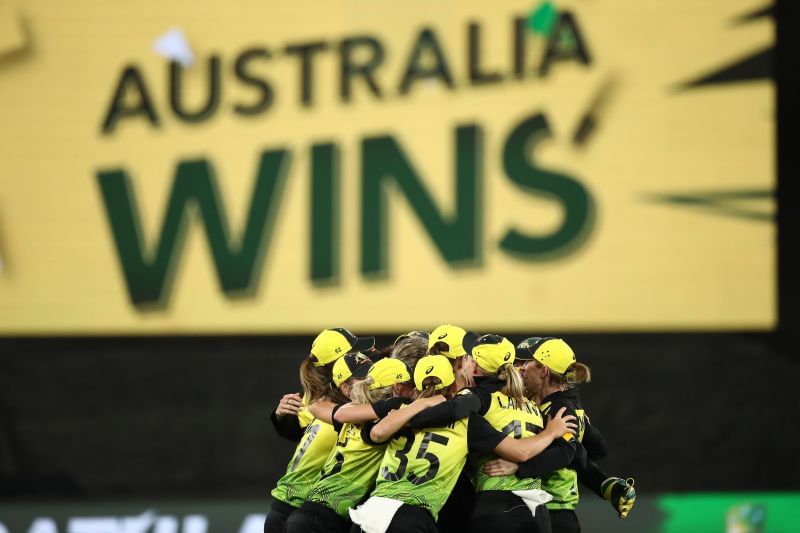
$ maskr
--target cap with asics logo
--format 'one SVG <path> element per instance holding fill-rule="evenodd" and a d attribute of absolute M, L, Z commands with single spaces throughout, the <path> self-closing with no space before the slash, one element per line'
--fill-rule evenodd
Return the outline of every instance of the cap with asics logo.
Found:
<path fill-rule="evenodd" d="M 487 372 L 494 374 L 503 366 L 507 364 L 513 364 L 515 357 L 515 346 L 506 338 L 498 335 L 488 334 L 482 336 L 476 340 L 475 345 L 472 347 L 471 354 L 480 368 Z"/>
<path fill-rule="evenodd" d="M 428 341 L 428 350 L 430 354 L 435 347 L 438 354 L 453 359 L 466 355 L 470 350 L 475 340 L 478 336 L 476 333 L 467 331 L 460 327 L 449 324 L 439 326 L 431 332 Z"/>
<path fill-rule="evenodd" d="M 435 387 L 436 391 L 450 386 L 455 380 L 451 363 L 446 357 L 439 355 L 430 355 L 421 358 L 417 363 L 414 370 L 414 380 L 417 390 L 421 391 L 425 388 L 424 383 L 426 379 L 433 377 L 438 378 L 438 382 Z"/>

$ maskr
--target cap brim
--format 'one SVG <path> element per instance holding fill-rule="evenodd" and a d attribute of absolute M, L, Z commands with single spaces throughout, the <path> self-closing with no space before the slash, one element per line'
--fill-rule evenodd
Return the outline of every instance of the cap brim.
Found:
<path fill-rule="evenodd" d="M 370 369 L 372 365 L 371 363 L 369 364 L 364 364 L 359 367 L 353 371 L 349 379 L 353 378 L 357 378 L 361 379 L 366 378 Z"/>
<path fill-rule="evenodd" d="M 533 356 L 528 349 L 524 349 L 516 348 L 515 351 L 515 359 L 518 360 L 530 361 L 534 360 Z"/>
<path fill-rule="evenodd" d="M 462 342 L 462 346 L 467 354 L 472 355 L 472 351 L 479 336 L 477 333 L 470 331 L 464 335 Z"/>
<path fill-rule="evenodd" d="M 375 337 L 360 337 L 362 338 L 357 338 L 351 349 L 351 352 L 363 352 L 375 347 Z"/>

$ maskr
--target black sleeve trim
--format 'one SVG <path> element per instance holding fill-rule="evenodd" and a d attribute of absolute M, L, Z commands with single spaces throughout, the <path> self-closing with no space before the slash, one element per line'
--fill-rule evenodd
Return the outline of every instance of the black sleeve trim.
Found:
<path fill-rule="evenodd" d="M 567 467 L 571 464 L 575 453 L 575 449 L 574 440 L 568 442 L 560 438 L 555 440 L 552 444 L 541 453 L 525 462 L 520 464 L 516 474 L 517 478 L 534 478 L 543 477 L 559 469 Z"/>
<path fill-rule="evenodd" d="M 411 400 L 403 397 L 395 397 L 379 401 L 372 404 L 373 409 L 379 419 L 385 417 L 393 410 L 399 409 L 404 404 L 410 403 Z"/>
<path fill-rule="evenodd" d="M 597 463 L 590 459 L 589 459 L 584 469 L 577 470 L 579 482 L 593 491 L 598 497 L 603 498 L 601 487 L 604 480 L 610 477 L 601 469 Z"/>
<path fill-rule="evenodd" d="M 582 442 L 587 452 L 588 457 L 595 459 L 599 459 L 607 455 L 608 451 L 606 440 L 600 431 L 589 423 L 587 421 L 582 441 Z"/>
<path fill-rule="evenodd" d="M 293 442 L 299 442 L 304 434 L 304 429 L 300 427 L 298 417 L 294 415 L 285 415 L 279 418 L 274 410 L 270 417 L 270 419 L 276 432 L 280 437 Z"/>
<path fill-rule="evenodd" d="M 440 427 L 471 415 L 479 411 L 481 407 L 481 402 L 479 397 L 474 394 L 458 394 L 453 398 L 437 405 L 426 409 L 416 415 L 409 421 L 408 426 L 417 429 L 428 427 Z"/>
<path fill-rule="evenodd" d="M 383 445 L 387 442 L 378 443 L 373 441 L 370 434 L 372 429 L 377 423 L 377 421 L 370 421 L 363 424 L 361 431 L 361 435 L 362 441 L 368 444 L 373 445 Z"/>
<path fill-rule="evenodd" d="M 338 433 L 340 432 L 344 424 L 339 422 L 335 419 L 335 413 L 345 404 L 338 404 L 332 409 L 331 416 L 332 425 L 335 431 Z"/>
<path fill-rule="evenodd" d="M 506 435 L 496 429 L 480 415 L 474 414 L 469 417 L 468 423 L 467 440 L 469 451 L 487 454 L 493 453 L 494 449 L 506 438 Z"/>
<path fill-rule="evenodd" d="M 491 392 L 479 387 L 469 389 L 480 399 L 480 407 L 476 412 L 481 415 L 485 415 L 488 411 L 491 406 Z"/>

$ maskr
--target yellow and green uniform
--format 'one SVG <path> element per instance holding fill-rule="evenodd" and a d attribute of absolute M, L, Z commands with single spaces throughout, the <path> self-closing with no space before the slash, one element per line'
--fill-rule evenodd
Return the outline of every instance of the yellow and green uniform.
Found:
<path fill-rule="evenodd" d="M 330 453 L 322 469 L 319 479 L 308 494 L 308 500 L 326 505 L 344 518 L 348 518 L 348 509 L 359 504 L 374 486 L 376 472 L 384 454 L 386 443 L 374 444 L 368 435 L 375 422 L 362 424 L 345 423 L 341 426 L 336 444 Z"/>
<path fill-rule="evenodd" d="M 468 418 L 458 419 L 444 426 L 430 427 L 414 430 L 407 428 L 396 434 L 385 450 L 372 495 L 395 499 L 428 510 L 435 520 L 454 486 L 465 463 L 467 452 L 490 453 L 505 436 L 494 430 L 482 417 L 473 415 Z"/>
<path fill-rule="evenodd" d="M 307 498 L 309 492 L 319 479 L 320 472 L 337 440 L 337 434 L 332 425 L 315 418 L 305 408 L 300 411 L 298 417 L 301 425 L 305 424 L 305 431 L 288 465 L 286 472 L 279 480 L 276 487 L 271 493 L 273 497 L 295 507 L 299 507 Z"/>
<path fill-rule="evenodd" d="M 510 435 L 516 438 L 531 437 L 543 430 L 543 421 L 541 413 L 535 404 L 529 400 L 519 403 L 500 391 L 491 393 L 489 404 L 482 416 L 495 429 L 505 435 Z M 487 462 L 498 458 L 493 454 L 488 455 L 474 455 L 470 459 L 473 470 L 473 482 L 477 492 L 492 490 L 521 490 L 540 489 L 542 484 L 540 477 L 530 477 L 522 478 L 512 475 L 492 477 L 485 474 L 482 469 L 483 465 Z"/>
<path fill-rule="evenodd" d="M 574 510 L 579 502 L 578 483 L 578 476 L 574 469 L 565 467 L 554 471 L 548 476 L 542 478 L 542 489 L 553 495 L 553 499 L 546 504 L 548 509 L 555 510 Z M 541 411 L 545 416 L 556 413 L 562 407 L 566 408 L 563 416 L 571 415 L 576 417 L 577 429 L 576 440 L 579 444 L 583 439 L 586 426 L 586 418 L 576 389 L 571 389 L 564 391 L 560 391 L 547 396 L 542 402 L 540 406 Z"/>

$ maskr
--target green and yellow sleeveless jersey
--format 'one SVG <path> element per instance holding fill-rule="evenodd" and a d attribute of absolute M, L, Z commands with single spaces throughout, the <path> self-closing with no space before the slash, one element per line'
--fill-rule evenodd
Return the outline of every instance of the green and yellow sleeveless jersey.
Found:
<path fill-rule="evenodd" d="M 278 482 L 276 487 L 271 493 L 273 497 L 295 507 L 299 507 L 307 498 L 310 491 L 319 479 L 320 472 L 337 440 L 337 434 L 332 425 L 309 416 L 306 409 L 303 409 L 298 417 L 301 424 L 309 419 L 304 434 L 297 446 L 285 473 Z"/>
<path fill-rule="evenodd" d="M 436 521 L 439 512 L 449 496 L 465 463 L 468 451 L 490 453 L 505 436 L 494 430 L 481 416 L 474 415 L 454 421 L 446 426 L 425 428 L 417 430 L 404 429 L 391 440 L 385 451 L 372 495 L 396 499 L 408 504 L 426 508 Z"/>
<path fill-rule="evenodd" d="M 543 418 L 538 408 L 533 402 L 526 400 L 520 404 L 502 392 L 498 391 L 491 394 L 491 400 L 487 410 L 483 415 L 487 422 L 495 429 L 505 435 L 510 435 L 517 439 L 533 436 L 541 431 L 543 427 Z M 541 489 L 541 478 L 519 478 L 515 475 L 500 476 L 494 477 L 486 475 L 482 470 L 483 465 L 490 460 L 498 459 L 495 454 L 489 455 L 472 455 L 470 462 L 473 468 L 473 483 L 477 492 L 492 490 L 520 490 Z"/>
<path fill-rule="evenodd" d="M 375 423 L 359 424 L 345 423 L 339 432 L 335 447 L 331 451 L 323 468 L 318 481 L 308 495 L 310 501 L 321 503 L 329 507 L 342 517 L 348 518 L 348 509 L 360 503 L 373 487 L 375 482 L 375 476 L 385 451 L 387 443 L 373 444 L 368 434 Z"/>
<path fill-rule="evenodd" d="M 578 479 L 576 471 L 569 468 L 560 468 L 542 479 L 542 489 L 553 495 L 553 499 L 545 505 L 548 509 L 557 510 L 574 510 L 579 502 Z M 585 412 L 581 405 L 577 390 L 571 389 L 554 393 L 545 398 L 540 407 L 543 415 L 555 414 L 562 407 L 566 407 L 563 416 L 572 415 L 576 417 L 577 429 L 577 443 L 582 442 L 586 425 L 585 420 Z"/>

